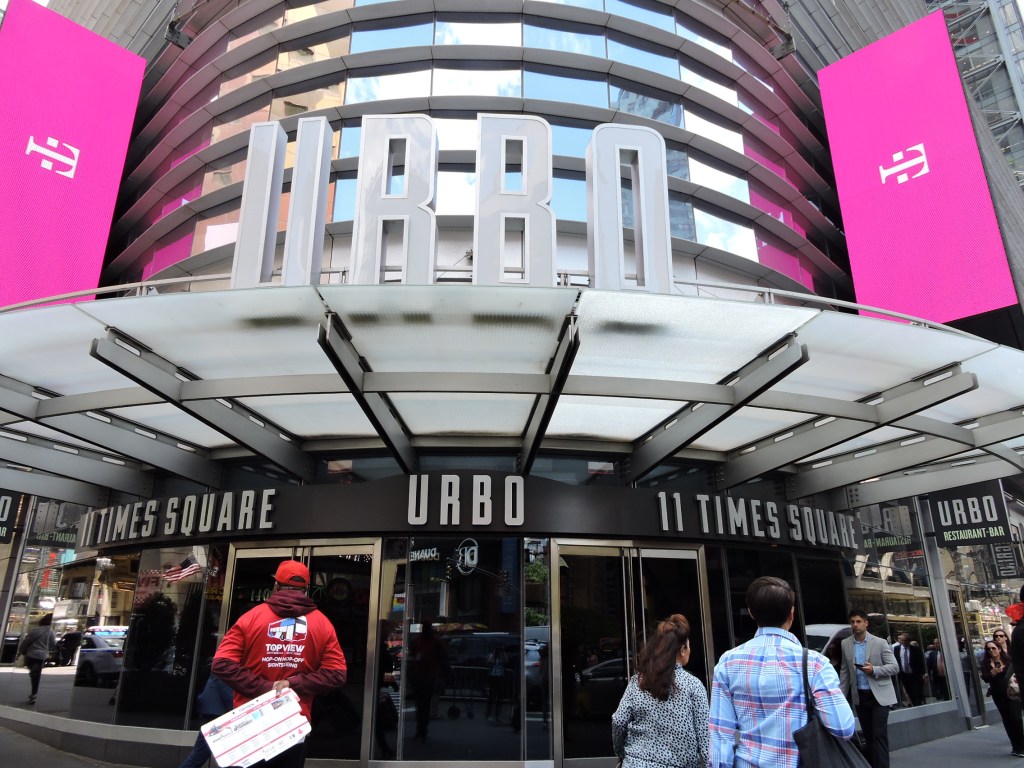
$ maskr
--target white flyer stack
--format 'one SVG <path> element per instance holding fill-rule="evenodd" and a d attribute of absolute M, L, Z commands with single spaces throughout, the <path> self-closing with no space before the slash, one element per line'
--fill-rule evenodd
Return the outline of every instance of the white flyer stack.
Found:
<path fill-rule="evenodd" d="M 299 743 L 311 729 L 309 722 L 301 712 L 298 698 L 292 689 L 286 689 L 280 694 L 271 691 L 256 698 L 202 726 L 201 730 L 219 767 L 236 766 L 243 768 L 270 758 Z"/>

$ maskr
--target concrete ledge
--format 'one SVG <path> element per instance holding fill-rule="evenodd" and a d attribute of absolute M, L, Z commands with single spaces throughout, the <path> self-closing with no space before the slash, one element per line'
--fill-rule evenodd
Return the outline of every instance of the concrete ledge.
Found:
<path fill-rule="evenodd" d="M 146 766 L 152 768 L 176 768 L 191 750 L 196 738 L 196 732 L 121 726 L 78 720 L 26 711 L 19 708 L 0 706 L 0 725 L 60 750 L 98 760 L 126 765 Z"/>
<path fill-rule="evenodd" d="M 895 710 L 890 714 L 888 728 L 890 751 L 893 751 L 957 734 L 968 730 L 967 722 L 957 708 L 954 702 L 940 702 L 911 708 Z"/>

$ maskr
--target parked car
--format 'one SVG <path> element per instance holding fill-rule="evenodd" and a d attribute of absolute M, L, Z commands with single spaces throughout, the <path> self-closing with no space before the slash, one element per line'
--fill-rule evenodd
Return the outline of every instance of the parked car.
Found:
<path fill-rule="evenodd" d="M 65 633 L 58 639 L 55 647 L 51 653 L 47 662 L 55 666 L 68 666 L 75 663 L 76 653 L 81 645 L 83 632 L 74 630 Z"/>
<path fill-rule="evenodd" d="M 628 682 L 626 658 L 620 657 L 604 661 L 583 670 L 578 675 L 577 714 L 582 717 L 602 717 L 609 716 L 616 710 Z"/>
<path fill-rule="evenodd" d="M 90 686 L 103 685 L 115 686 L 123 668 L 124 646 L 127 634 L 127 627 L 106 627 L 98 626 L 89 628 L 82 636 L 75 679 L 76 685 Z"/>
<path fill-rule="evenodd" d="M 849 624 L 811 624 L 806 626 L 806 639 L 808 648 L 822 653 L 830 660 L 833 665 L 838 667 L 842 660 L 841 641 L 852 634 Z"/>
<path fill-rule="evenodd" d="M 545 666 L 550 660 L 548 656 L 549 650 L 547 644 L 527 641 L 524 645 L 523 655 L 524 683 L 526 687 L 527 701 L 528 707 L 540 706 L 545 696 L 549 695 L 544 689 L 547 677 L 550 673 L 550 669 L 545 670 Z"/>

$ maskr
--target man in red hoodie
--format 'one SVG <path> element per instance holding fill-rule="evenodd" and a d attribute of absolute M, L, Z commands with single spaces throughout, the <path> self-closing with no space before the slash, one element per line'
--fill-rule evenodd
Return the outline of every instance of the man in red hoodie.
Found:
<path fill-rule="evenodd" d="M 226 682 L 234 691 L 234 706 L 238 707 L 253 698 L 273 690 L 279 692 L 290 687 L 298 696 L 303 714 L 309 719 L 314 696 L 339 688 L 347 679 L 346 661 L 333 626 L 306 593 L 310 580 L 308 568 L 300 562 L 290 560 L 281 562 L 275 574 L 275 589 L 265 602 L 243 614 L 227 632 L 214 657 L 212 673 Z M 304 741 L 260 765 L 269 768 L 303 768 L 305 761 L 305 745 Z"/>

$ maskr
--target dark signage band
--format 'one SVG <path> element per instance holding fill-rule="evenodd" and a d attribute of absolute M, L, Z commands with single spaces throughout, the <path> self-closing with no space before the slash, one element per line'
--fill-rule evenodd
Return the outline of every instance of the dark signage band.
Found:
<path fill-rule="evenodd" d="M 1000 483 L 996 480 L 929 493 L 929 502 L 938 547 L 952 547 L 964 545 L 1010 542 L 1011 537 L 1005 500 Z"/>
<path fill-rule="evenodd" d="M 308 486 L 221 492 L 156 499 L 91 511 L 79 521 L 78 549 L 90 549 L 242 538 L 473 531 L 477 533 L 714 540 L 854 551 L 861 547 L 860 524 L 853 514 L 771 499 L 661 490 L 569 485 L 547 479 L 492 472 L 439 472 L 390 478 L 362 484 Z"/>

